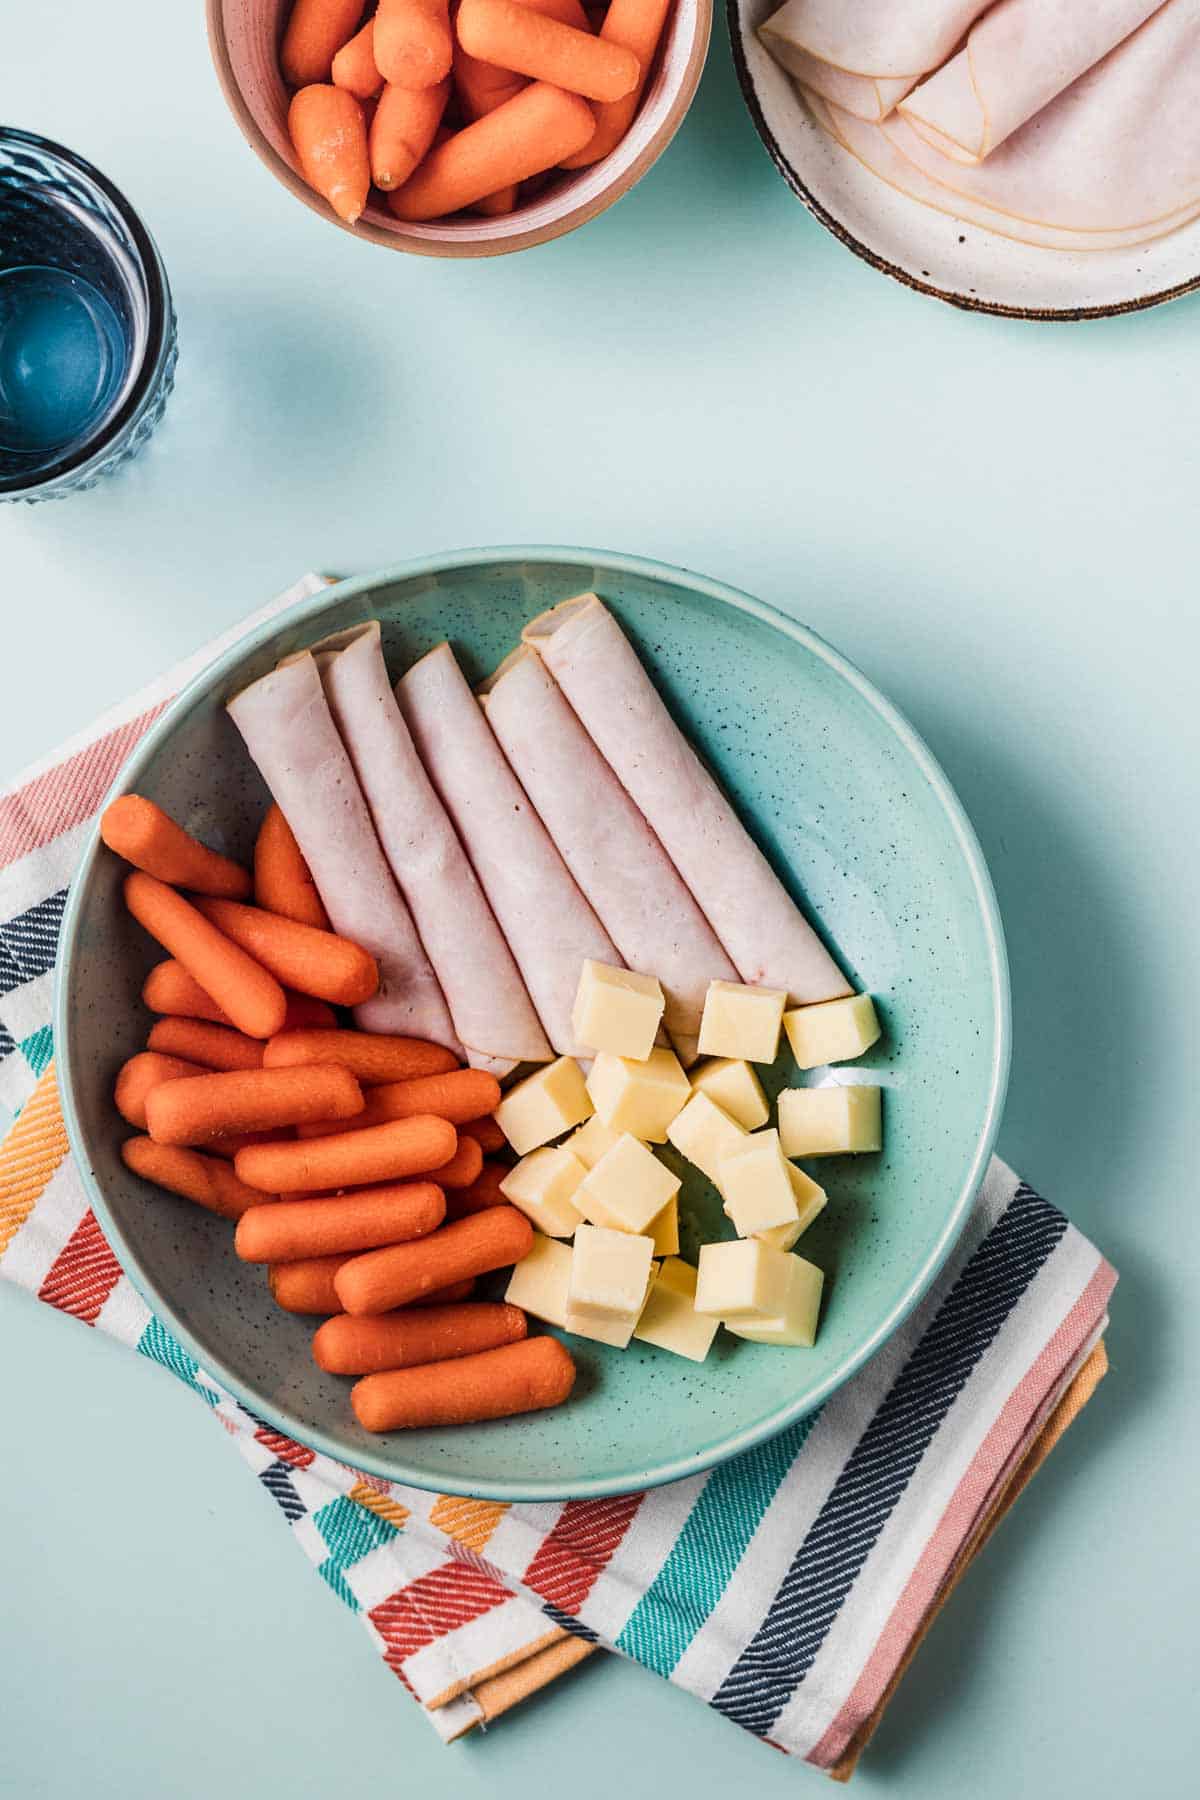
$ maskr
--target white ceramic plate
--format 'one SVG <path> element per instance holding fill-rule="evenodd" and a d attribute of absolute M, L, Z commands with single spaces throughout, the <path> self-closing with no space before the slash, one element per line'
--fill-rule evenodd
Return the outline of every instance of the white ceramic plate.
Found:
<path fill-rule="evenodd" d="M 848 247 L 874 267 L 906 285 L 963 308 L 1025 318 L 1073 320 L 1112 315 L 1155 305 L 1200 287 L 1200 220 L 1156 241 L 1124 250 L 1070 253 L 1027 246 L 958 221 L 897 192 L 863 166 L 815 124 L 791 80 L 757 41 L 757 28 L 776 9 L 780 0 L 726 0 L 729 31 L 740 85 L 757 130 L 780 173 L 816 218 Z"/>

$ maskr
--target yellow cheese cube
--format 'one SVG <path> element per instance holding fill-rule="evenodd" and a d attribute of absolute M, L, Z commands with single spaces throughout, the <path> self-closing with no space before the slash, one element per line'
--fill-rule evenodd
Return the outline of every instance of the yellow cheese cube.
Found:
<path fill-rule="evenodd" d="M 633 1335 L 638 1339 L 697 1362 L 705 1361 L 718 1327 L 719 1320 L 696 1312 L 694 1304 L 696 1271 L 676 1258 L 668 1258 L 653 1281 L 645 1305 Z"/>
<path fill-rule="evenodd" d="M 789 1288 L 791 1256 L 753 1238 L 706 1243 L 700 1248 L 695 1305 L 698 1312 L 726 1321 L 735 1319 L 752 1325 L 764 1321 L 778 1322 L 783 1316 Z"/>
<path fill-rule="evenodd" d="M 621 1349 L 627 1348 L 641 1315 L 641 1307 L 629 1315 L 613 1316 L 567 1311 L 566 1329 L 574 1334 Z M 657 1267 L 653 1262 L 645 1296 L 649 1295 Z"/>
<path fill-rule="evenodd" d="M 845 998 L 796 1008 L 786 1014 L 783 1021 L 797 1066 L 803 1070 L 856 1059 L 881 1037 L 881 1029 L 871 995 L 859 994 Z"/>
<path fill-rule="evenodd" d="M 796 1219 L 783 1225 L 754 1232 L 754 1236 L 780 1250 L 790 1250 L 827 1204 L 827 1193 L 790 1162 L 786 1165 L 797 1210 Z"/>
<path fill-rule="evenodd" d="M 506 1301 L 559 1328 L 565 1328 L 567 1321 L 567 1301 L 572 1255 L 570 1245 L 535 1232 L 532 1248 L 514 1268 L 505 1293 Z"/>
<path fill-rule="evenodd" d="M 659 1257 L 677 1257 L 679 1248 L 678 1199 L 674 1196 L 646 1228 L 646 1235 L 651 1236 L 654 1242 L 654 1256 Z"/>
<path fill-rule="evenodd" d="M 500 1189 L 511 1202 L 528 1217 L 539 1231 L 556 1238 L 571 1238 L 582 1216 L 572 1200 L 587 1172 L 583 1163 L 566 1148 L 544 1146 L 532 1151 L 500 1179 Z"/>
<path fill-rule="evenodd" d="M 653 1049 L 664 1010 L 665 998 L 657 978 L 610 966 L 589 959 L 584 962 L 572 1015 L 572 1030 L 579 1043 L 595 1051 L 645 1060 Z"/>
<path fill-rule="evenodd" d="M 725 1202 L 725 1211 L 743 1237 L 795 1222 L 798 1212 L 793 1184 L 790 1178 L 791 1166 L 781 1151 L 778 1131 L 772 1128 L 744 1136 L 738 1148 L 721 1158 L 719 1187 Z"/>
<path fill-rule="evenodd" d="M 596 1112 L 611 1129 L 648 1142 L 665 1143 L 669 1125 L 690 1098 L 691 1086 L 677 1058 L 669 1049 L 654 1049 L 646 1060 L 640 1061 L 601 1052 L 595 1059 L 587 1080 L 587 1091 Z"/>
<path fill-rule="evenodd" d="M 705 1093 L 696 1091 L 668 1128 L 668 1138 L 672 1145 L 715 1184 L 719 1186 L 719 1166 L 722 1155 L 732 1154 L 745 1144 L 747 1133 L 728 1113 Z"/>
<path fill-rule="evenodd" d="M 650 1237 L 583 1224 L 576 1230 L 567 1296 L 568 1316 L 589 1320 L 636 1318 L 645 1300 L 653 1256 L 653 1242 Z"/>
<path fill-rule="evenodd" d="M 574 1058 L 564 1056 L 536 1071 L 509 1090 L 496 1109 L 495 1116 L 513 1149 L 522 1156 L 589 1118 L 594 1109 L 586 1088 L 582 1071 Z"/>
<path fill-rule="evenodd" d="M 570 1136 L 565 1145 L 589 1170 L 603 1155 L 617 1143 L 622 1134 L 606 1125 L 596 1112 Z"/>
<path fill-rule="evenodd" d="M 679 1190 L 681 1183 L 647 1146 L 627 1133 L 585 1175 L 575 1195 L 575 1204 L 582 1215 L 594 1225 L 635 1234 L 646 1232 L 652 1222 Z"/>
<path fill-rule="evenodd" d="M 727 1328 L 737 1336 L 760 1343 L 792 1347 L 811 1347 L 815 1343 L 824 1279 L 823 1272 L 813 1264 L 797 1256 L 790 1256 L 786 1259 L 793 1266 L 785 1300 L 780 1316 L 773 1320 L 756 1323 L 743 1320 L 725 1320 Z"/>
<path fill-rule="evenodd" d="M 691 1072 L 691 1085 L 695 1091 L 704 1093 L 747 1131 L 752 1131 L 765 1124 L 770 1116 L 769 1104 L 758 1076 L 744 1059 L 715 1058 L 708 1060 Z"/>
<path fill-rule="evenodd" d="M 699 1041 L 700 1054 L 769 1064 L 775 1061 L 787 992 L 722 981 L 712 981 L 708 987 L 702 1017 Z"/>
<path fill-rule="evenodd" d="M 878 1086 L 855 1085 L 784 1089 L 778 1096 L 779 1134 L 785 1154 L 790 1157 L 811 1157 L 879 1151 L 882 1145 L 881 1090 Z"/>

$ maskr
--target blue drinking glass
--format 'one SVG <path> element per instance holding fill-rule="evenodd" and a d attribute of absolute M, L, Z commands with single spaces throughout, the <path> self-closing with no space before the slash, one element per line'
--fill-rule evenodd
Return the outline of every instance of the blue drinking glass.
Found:
<path fill-rule="evenodd" d="M 138 453 L 161 418 L 173 382 L 176 359 L 176 324 L 166 274 L 154 243 L 135 212 L 109 181 L 85 160 L 57 144 L 20 130 L 0 127 L 0 501 L 59 498 L 89 487 Z"/>

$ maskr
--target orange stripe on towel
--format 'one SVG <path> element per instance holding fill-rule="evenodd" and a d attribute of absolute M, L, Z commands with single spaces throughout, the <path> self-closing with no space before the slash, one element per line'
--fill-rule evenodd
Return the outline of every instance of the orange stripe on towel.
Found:
<path fill-rule="evenodd" d="M 56 1084 L 53 1063 L 42 1076 L 0 1149 L 0 1258 L 33 1209 L 69 1149 Z"/>

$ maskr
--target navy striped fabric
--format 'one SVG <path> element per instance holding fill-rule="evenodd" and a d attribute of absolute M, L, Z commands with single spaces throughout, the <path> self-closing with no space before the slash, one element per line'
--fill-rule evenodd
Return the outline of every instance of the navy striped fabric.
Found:
<path fill-rule="evenodd" d="M 0 1021 L 0 1063 L 16 1049 L 15 1041 Z"/>
<path fill-rule="evenodd" d="M 972 1255 L 843 1468 L 794 1558 L 763 1623 L 713 1696 L 713 1705 L 745 1728 L 765 1737 L 807 1674 L 871 1550 L 958 1393 L 1012 1311 L 1067 1229 L 1066 1218 L 1023 1183 L 994 1227 Z"/>
<path fill-rule="evenodd" d="M 262 1471 L 259 1477 L 262 1484 L 273 1497 L 289 1522 L 293 1523 L 305 1514 L 306 1508 L 292 1483 L 290 1467 L 282 1461 L 275 1461 Z"/>
<path fill-rule="evenodd" d="M 68 891 L 64 887 L 0 927 L 0 995 L 6 994 L 49 971 L 55 963 L 58 937 Z"/>

